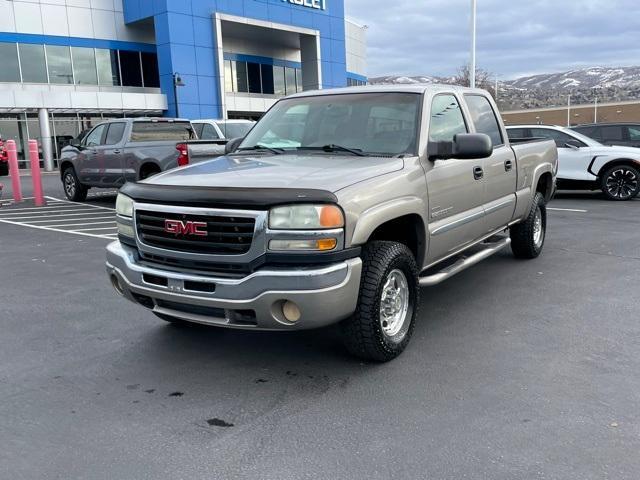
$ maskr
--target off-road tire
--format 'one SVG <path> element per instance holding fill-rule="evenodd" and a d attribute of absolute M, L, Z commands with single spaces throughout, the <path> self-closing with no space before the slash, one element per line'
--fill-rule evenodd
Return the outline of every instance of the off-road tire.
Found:
<path fill-rule="evenodd" d="M 546 235 L 547 218 L 546 213 L 546 204 L 545 199 L 542 193 L 536 192 L 533 201 L 526 219 L 519 223 L 510 227 L 511 249 L 516 258 L 531 259 L 538 257 L 542 251 Z M 536 217 L 538 210 L 541 216 L 542 236 L 541 241 L 536 241 L 535 227 L 536 221 Z"/>
<path fill-rule="evenodd" d="M 363 266 L 357 307 L 355 313 L 341 324 L 343 341 L 348 351 L 355 356 L 368 360 L 384 362 L 394 359 L 406 348 L 414 329 L 419 303 L 418 267 L 415 259 L 408 247 L 400 243 L 385 241 L 373 241 L 364 246 L 362 257 Z M 400 270 L 406 277 L 409 296 L 408 309 L 400 331 L 392 338 L 383 332 L 381 320 L 381 302 L 385 283 L 394 270 Z"/>
<path fill-rule="evenodd" d="M 80 182 L 73 167 L 68 167 L 63 171 L 62 180 L 64 192 L 68 200 L 75 202 L 81 202 L 87 199 L 88 188 Z"/>
<path fill-rule="evenodd" d="M 600 187 L 605 196 L 608 200 L 619 201 L 627 201 L 633 199 L 640 193 L 640 170 L 638 167 L 626 164 L 614 166 L 606 170 L 600 178 Z M 618 179 L 624 183 L 624 187 L 616 183 Z M 609 182 L 612 183 L 611 188 Z"/>

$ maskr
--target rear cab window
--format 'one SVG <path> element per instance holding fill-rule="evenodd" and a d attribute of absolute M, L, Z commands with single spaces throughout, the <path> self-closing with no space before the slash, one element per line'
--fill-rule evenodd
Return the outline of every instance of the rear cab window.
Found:
<path fill-rule="evenodd" d="M 194 133 L 190 122 L 141 121 L 133 122 L 130 140 L 132 142 L 174 141 L 178 142 L 182 141 L 186 141 L 194 138 Z"/>
<path fill-rule="evenodd" d="M 490 138 L 494 147 L 503 145 L 504 141 L 501 129 L 495 112 L 490 102 L 485 96 L 476 94 L 466 94 L 465 98 L 476 132 L 488 135 Z"/>

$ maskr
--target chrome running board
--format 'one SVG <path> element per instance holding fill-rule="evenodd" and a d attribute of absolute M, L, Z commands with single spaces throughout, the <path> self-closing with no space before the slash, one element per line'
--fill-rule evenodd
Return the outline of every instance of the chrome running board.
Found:
<path fill-rule="evenodd" d="M 463 255 L 454 263 L 449 265 L 431 274 L 419 277 L 419 283 L 420 287 L 433 286 L 438 284 L 461 272 L 498 252 L 509 245 L 512 240 L 508 237 L 500 237 L 495 241 L 485 241 L 479 245 L 482 249 L 468 256 Z M 428 270 L 434 270 L 438 268 L 437 265 Z"/>

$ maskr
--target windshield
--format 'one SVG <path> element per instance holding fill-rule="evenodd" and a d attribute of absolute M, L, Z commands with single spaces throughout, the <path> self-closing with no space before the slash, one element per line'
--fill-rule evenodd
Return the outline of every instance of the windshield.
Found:
<path fill-rule="evenodd" d="M 386 93 L 370 93 L 327 95 L 284 99 L 277 103 L 258 123 L 241 144 L 239 149 L 263 147 L 284 150 L 314 149 L 321 152 L 324 147 L 331 146 L 327 151 L 335 152 L 345 148 L 372 155 L 388 155 L 415 154 L 416 146 L 418 118 L 421 96 L 413 93 Z"/>
<path fill-rule="evenodd" d="M 228 123 L 218 123 L 218 126 L 226 139 L 241 138 L 245 136 L 253 126 L 255 122 L 248 122 Z"/>

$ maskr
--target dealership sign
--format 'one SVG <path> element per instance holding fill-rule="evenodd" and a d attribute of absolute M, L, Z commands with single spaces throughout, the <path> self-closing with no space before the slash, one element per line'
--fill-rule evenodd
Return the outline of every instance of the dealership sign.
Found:
<path fill-rule="evenodd" d="M 285 2 L 305 7 L 321 10 L 326 10 L 326 0 L 282 0 Z"/>

